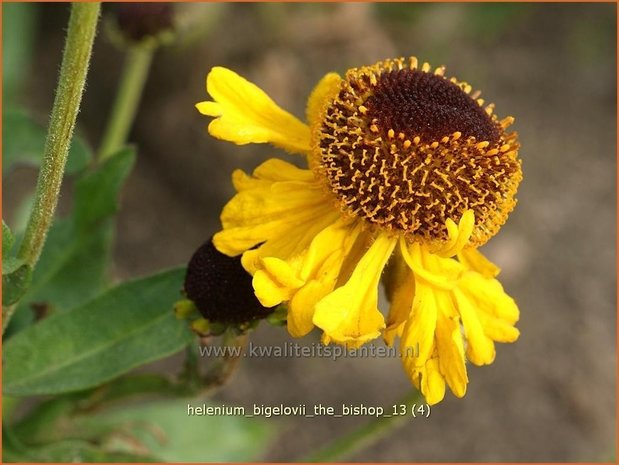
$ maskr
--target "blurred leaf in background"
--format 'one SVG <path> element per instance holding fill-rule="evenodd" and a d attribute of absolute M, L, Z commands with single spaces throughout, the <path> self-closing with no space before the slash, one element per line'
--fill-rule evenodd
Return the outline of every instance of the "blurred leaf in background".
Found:
<path fill-rule="evenodd" d="M 473 3 L 467 5 L 465 26 L 476 41 L 487 44 L 495 43 L 500 37 L 505 32 L 524 19 L 536 6 L 524 3 Z"/>
<path fill-rule="evenodd" d="M 121 430 L 130 431 L 134 439 L 124 438 L 118 434 L 108 438 L 108 449 L 137 453 L 135 443 L 142 444 L 143 450 L 163 461 L 172 462 L 241 462 L 259 459 L 265 451 L 274 432 L 272 425 L 261 419 L 247 418 L 240 416 L 188 416 L 187 412 L 188 400 L 176 400 L 135 406 L 108 412 L 92 417 L 85 417 L 78 425 L 83 428 L 99 429 L 113 427 L 115 431 Z"/>
<path fill-rule="evenodd" d="M 7 449 L 4 456 L 8 461 L 26 461 L 31 460 L 69 462 L 77 460 L 91 462 L 137 462 L 147 461 L 170 462 L 231 462 L 260 460 L 276 433 L 274 425 L 260 418 L 246 418 L 242 416 L 188 416 L 187 412 L 189 399 L 162 400 L 144 404 L 123 406 L 103 411 L 99 410 L 94 415 L 87 412 L 75 413 L 70 399 L 49 402 L 40 412 L 11 430 Z"/>
<path fill-rule="evenodd" d="M 44 150 L 47 131 L 45 126 L 36 122 L 24 109 L 13 106 L 3 108 L 3 132 L 6 136 L 2 142 L 2 173 L 4 178 L 16 165 L 27 165 L 38 168 L 41 162 Z M 69 175 L 75 174 L 83 170 L 92 161 L 92 150 L 82 138 L 74 136 L 69 153 L 65 173 Z"/>
<path fill-rule="evenodd" d="M 2 40 L 3 62 L 3 105 L 13 104 L 18 98 L 19 92 L 29 72 L 35 38 L 35 30 L 38 14 L 38 5 L 27 3 L 5 3 L 2 10 Z"/>

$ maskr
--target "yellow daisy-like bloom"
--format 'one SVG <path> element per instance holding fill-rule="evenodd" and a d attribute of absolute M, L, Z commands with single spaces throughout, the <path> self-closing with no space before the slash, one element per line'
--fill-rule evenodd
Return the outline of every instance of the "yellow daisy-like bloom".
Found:
<path fill-rule="evenodd" d="M 518 337 L 518 308 L 496 279 L 499 269 L 476 250 L 500 229 L 515 205 L 515 194 L 522 177 L 516 132 L 506 132 L 514 118 L 499 119 L 468 84 L 444 77 L 444 69 L 400 58 L 346 71 L 344 78 L 330 72 L 318 84 L 307 101 L 307 125 L 275 104 L 261 89 L 228 69 L 216 67 L 207 76 L 206 87 L 213 100 L 197 103 L 199 112 L 214 118 L 207 127 L 212 136 L 238 144 L 267 143 L 306 156 L 309 169 L 301 169 L 277 158 L 264 162 L 250 175 L 238 170 L 232 175 L 237 194 L 225 207 L 221 216 L 223 229 L 213 237 L 216 248 L 230 256 L 242 255 L 243 267 L 252 274 L 254 291 L 262 304 L 268 307 L 288 303 L 288 331 L 294 337 L 306 336 L 315 326 L 323 330 L 323 343 L 335 342 L 354 349 L 382 335 L 390 346 L 398 336 L 403 363 L 409 377 L 431 405 L 443 400 L 446 383 L 457 397 L 464 396 L 467 385 L 466 359 L 477 366 L 492 363 L 495 356 L 494 342 L 514 342 Z M 378 285 L 383 275 L 391 305 L 386 322 L 378 307 Z"/>

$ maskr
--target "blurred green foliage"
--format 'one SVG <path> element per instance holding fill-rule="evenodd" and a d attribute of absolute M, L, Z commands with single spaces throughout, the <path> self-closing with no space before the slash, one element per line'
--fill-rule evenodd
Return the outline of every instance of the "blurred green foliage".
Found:
<path fill-rule="evenodd" d="M 38 5 L 30 3 L 4 3 L 2 10 L 2 41 L 3 63 L 3 105 L 11 104 L 16 101 L 23 83 L 30 70 L 30 65 L 35 37 L 35 30 L 38 14 Z"/>

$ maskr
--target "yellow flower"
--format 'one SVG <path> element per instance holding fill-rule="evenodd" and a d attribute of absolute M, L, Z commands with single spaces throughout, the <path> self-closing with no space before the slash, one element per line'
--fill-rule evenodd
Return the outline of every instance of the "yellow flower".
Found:
<path fill-rule="evenodd" d="M 212 136 L 238 144 L 268 143 L 307 157 L 308 169 L 301 169 L 279 159 L 268 159 L 250 175 L 238 170 L 232 175 L 237 194 L 225 207 L 221 216 L 223 229 L 213 237 L 216 248 L 230 256 L 242 255 L 242 266 L 252 275 L 255 294 L 265 307 L 285 303 L 288 307 L 288 331 L 297 338 L 317 327 L 323 331 L 323 343 L 335 342 L 354 349 L 382 335 L 390 345 L 397 336 L 406 373 L 431 405 L 443 399 L 446 383 L 457 397 L 463 397 L 468 382 L 465 360 L 477 365 L 491 364 L 495 356 L 494 342 L 514 342 L 518 337 L 518 308 L 496 279 L 499 269 L 476 250 L 498 231 L 515 205 L 515 194 L 522 177 L 516 132 L 506 132 L 514 118 L 500 120 L 468 84 L 444 77 L 444 66 L 432 71 L 429 64 L 399 58 L 347 71 L 344 77 L 329 72 L 318 84 L 307 101 L 307 125 L 275 104 L 261 89 L 226 68 L 216 67 L 208 74 L 206 86 L 213 100 L 197 103 L 199 112 L 214 118 L 207 127 Z M 391 305 L 386 322 L 378 307 L 378 285 L 383 275 Z"/>

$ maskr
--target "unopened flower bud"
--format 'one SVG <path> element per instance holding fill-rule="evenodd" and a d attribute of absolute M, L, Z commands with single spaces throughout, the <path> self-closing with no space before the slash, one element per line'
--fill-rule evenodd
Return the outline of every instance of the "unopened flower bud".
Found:
<path fill-rule="evenodd" d="M 187 298 L 191 300 L 205 319 L 212 324 L 219 323 L 237 325 L 243 325 L 255 320 L 265 318 L 273 311 L 264 307 L 260 304 L 253 291 L 251 275 L 242 267 L 240 257 L 229 257 L 216 250 L 210 238 L 193 255 L 188 265 L 184 288 Z"/>
<path fill-rule="evenodd" d="M 173 20 L 175 6 L 170 3 L 119 3 L 113 5 L 113 9 L 116 19 L 116 25 L 123 38 L 130 42 L 140 42 L 150 37 L 159 39 L 163 36 L 171 34 L 174 28 Z"/>

